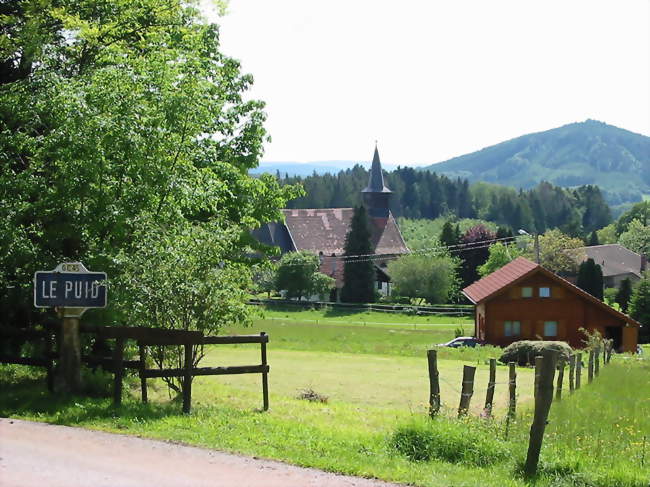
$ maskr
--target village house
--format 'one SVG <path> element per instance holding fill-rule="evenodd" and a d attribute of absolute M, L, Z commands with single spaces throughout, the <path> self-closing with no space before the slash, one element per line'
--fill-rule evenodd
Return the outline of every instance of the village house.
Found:
<path fill-rule="evenodd" d="M 588 258 L 592 258 L 596 264 L 600 265 L 603 273 L 604 287 L 609 288 L 619 288 L 622 281 L 627 278 L 633 284 L 642 278 L 642 274 L 646 270 L 647 264 L 646 256 L 640 255 L 626 248 L 619 244 L 608 244 L 585 247 L 578 249 L 584 252 L 584 258 L 580 263 Z"/>
<path fill-rule="evenodd" d="M 613 340 L 615 349 L 619 351 L 632 352 L 636 351 L 640 324 L 626 315 L 615 310 L 586 292 L 538 264 L 521 257 L 465 288 L 462 292 L 475 306 L 475 335 L 481 343 L 504 346 L 516 341 L 541 339 L 565 341 L 575 348 L 583 348 L 585 336 L 580 330 L 597 331 L 604 337 Z"/>
<path fill-rule="evenodd" d="M 282 254 L 289 252 L 307 250 L 320 256 L 320 272 L 336 279 L 335 288 L 330 299 L 335 302 L 340 296 L 340 290 L 343 286 L 343 259 L 345 240 L 350 228 L 354 208 L 328 208 L 326 209 L 283 209 L 284 222 L 269 223 L 254 231 L 253 236 L 263 244 L 279 247 Z M 392 256 L 404 254 L 409 251 L 389 207 L 392 191 L 385 186 L 378 149 L 375 148 L 368 184 L 362 191 L 362 200 L 368 214 L 373 253 L 382 257 L 373 259 L 377 273 L 376 288 L 380 294 L 390 295 L 390 279 L 386 270 L 386 263 Z"/>

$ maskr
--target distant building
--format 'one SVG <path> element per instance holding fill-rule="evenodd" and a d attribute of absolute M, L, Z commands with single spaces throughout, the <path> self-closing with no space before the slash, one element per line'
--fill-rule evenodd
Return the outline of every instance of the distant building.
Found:
<path fill-rule="evenodd" d="M 575 348 L 583 348 L 585 336 L 579 329 L 583 328 L 590 331 L 598 331 L 603 337 L 612 339 L 616 350 L 631 352 L 636 350 L 640 324 L 626 315 L 615 310 L 591 295 L 545 268 L 524 258 L 520 257 L 462 290 L 463 294 L 475 305 L 475 334 L 481 343 L 504 346 L 516 341 L 541 339 L 565 341 Z"/>
<path fill-rule="evenodd" d="M 330 208 L 326 209 L 283 209 L 284 222 L 266 224 L 253 232 L 254 237 L 263 244 L 280 247 L 281 253 L 305 250 L 313 252 L 321 257 L 320 271 L 336 279 L 336 289 L 332 298 L 336 300 L 343 285 L 343 262 L 340 257 L 344 254 L 345 238 L 349 231 L 354 208 Z M 386 271 L 386 263 L 392 256 L 404 254 L 409 251 L 396 222 L 389 208 L 389 202 L 392 191 L 385 185 L 378 151 L 375 147 L 368 186 L 362 190 L 363 203 L 368 213 L 371 235 L 371 243 L 374 254 L 380 254 L 387 259 L 378 258 L 374 260 L 377 272 L 376 288 L 384 295 L 390 294 L 390 279 Z"/>
<path fill-rule="evenodd" d="M 632 283 L 641 279 L 642 273 L 646 268 L 647 264 L 646 258 L 626 248 L 619 244 L 608 244 L 580 248 L 586 255 L 583 261 L 592 258 L 596 264 L 600 265 L 603 273 L 604 285 L 606 288 L 619 287 L 622 280 L 629 278 Z"/>

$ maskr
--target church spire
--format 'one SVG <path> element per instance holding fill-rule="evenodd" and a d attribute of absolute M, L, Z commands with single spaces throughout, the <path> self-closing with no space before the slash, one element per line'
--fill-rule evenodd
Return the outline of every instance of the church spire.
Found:
<path fill-rule="evenodd" d="M 388 217 L 389 213 L 389 199 L 392 192 L 389 188 L 385 186 L 378 149 L 376 144 L 371 167 L 368 186 L 362 190 L 362 195 L 364 203 L 371 217 Z"/>

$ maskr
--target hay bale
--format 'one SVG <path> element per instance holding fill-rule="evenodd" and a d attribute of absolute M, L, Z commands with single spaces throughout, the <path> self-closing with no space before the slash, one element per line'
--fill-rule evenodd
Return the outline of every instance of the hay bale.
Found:
<path fill-rule="evenodd" d="M 564 358 L 565 361 L 568 361 L 570 356 L 573 352 L 572 348 L 565 342 L 559 341 L 544 341 L 522 340 L 511 344 L 504 349 L 499 361 L 505 364 L 509 362 L 515 362 L 519 365 L 534 365 L 535 357 L 549 352 L 554 351 L 559 353 L 559 358 Z"/>

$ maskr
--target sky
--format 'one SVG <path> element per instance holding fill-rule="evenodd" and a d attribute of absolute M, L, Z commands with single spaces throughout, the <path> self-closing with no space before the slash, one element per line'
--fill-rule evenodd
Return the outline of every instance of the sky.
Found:
<path fill-rule="evenodd" d="M 383 162 L 404 165 L 428 165 L 526 134 L 592 118 L 638 133 L 650 136 L 650 0 L 490 0 L 391 0 L 230 0 L 226 16 L 220 17 L 204 3 L 206 15 L 221 26 L 222 52 L 241 61 L 243 72 L 253 74 L 255 81 L 250 97 L 266 101 L 267 128 L 273 140 L 265 145 L 264 161 L 292 161 L 301 162 L 335 160 L 370 161 L 377 140 Z"/>

